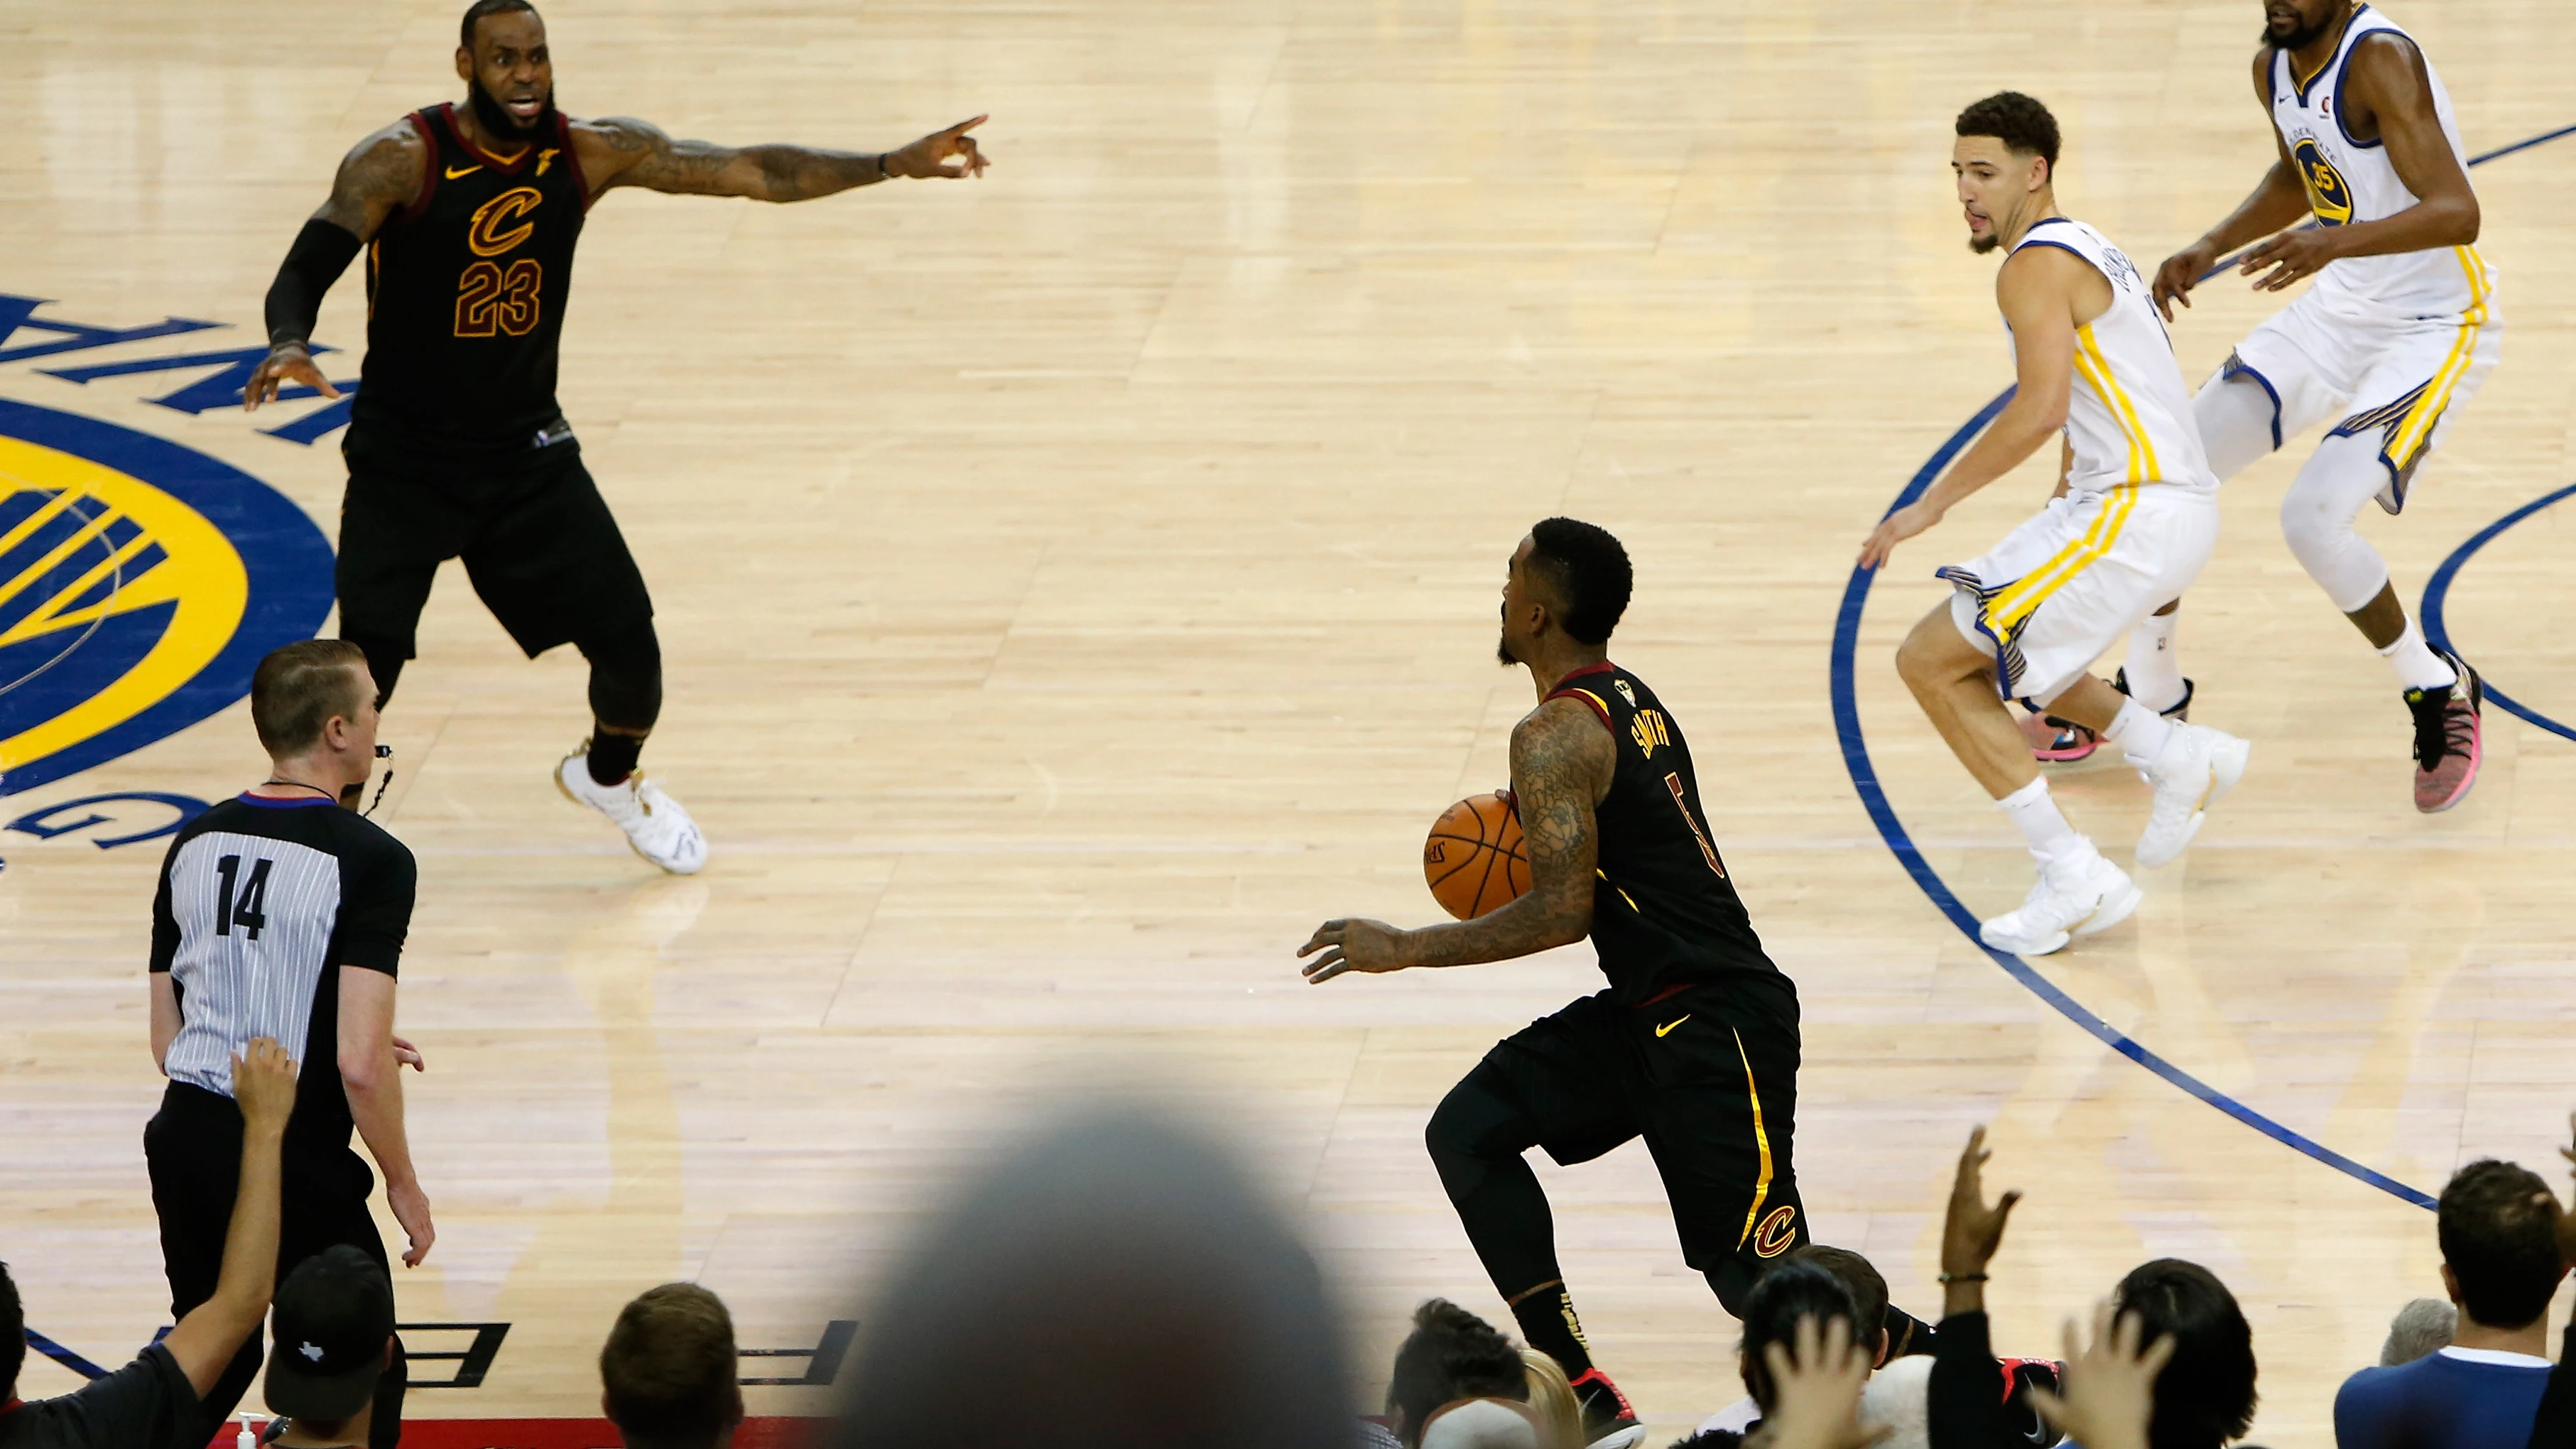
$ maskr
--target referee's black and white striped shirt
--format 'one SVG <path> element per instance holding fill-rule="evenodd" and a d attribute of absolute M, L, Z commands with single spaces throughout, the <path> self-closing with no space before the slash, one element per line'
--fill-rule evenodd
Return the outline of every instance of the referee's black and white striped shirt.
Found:
<path fill-rule="evenodd" d="M 352 966 L 396 974 L 415 895 L 416 865 L 409 850 L 381 828 L 326 797 L 270 798 L 246 795 L 215 805 L 180 830 L 165 859 L 155 902 L 151 971 L 171 973 L 183 1021 L 163 1063 L 170 1081 L 230 1097 L 232 1059 L 253 1037 L 274 1037 L 300 1065 L 297 1105 L 289 1126 L 289 1139 L 303 1146 L 346 1146 L 353 1126 L 337 1063 L 339 967 Z"/>

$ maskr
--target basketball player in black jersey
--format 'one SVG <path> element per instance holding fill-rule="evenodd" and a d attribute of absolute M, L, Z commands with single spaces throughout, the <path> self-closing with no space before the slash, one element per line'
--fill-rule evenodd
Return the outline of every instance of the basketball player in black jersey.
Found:
<path fill-rule="evenodd" d="M 575 247 L 588 207 L 616 186 L 791 203 L 891 179 L 978 176 L 986 164 L 966 122 L 880 156 L 777 144 L 734 148 L 674 139 L 642 120 L 576 121 L 557 112 L 545 28 L 529 0 L 476 0 L 463 18 L 456 67 L 468 99 L 416 112 L 362 140 L 343 160 L 329 199 L 300 232 L 266 299 L 271 351 L 245 389 L 252 410 L 290 384 L 338 397 L 312 359 L 309 339 L 323 295 L 363 248 L 367 255 L 368 347 L 343 451 L 349 467 L 336 576 L 341 635 L 363 648 L 383 703 L 415 649 L 415 627 L 440 562 L 461 555 L 474 589 L 528 656 L 571 642 L 589 659 L 593 737 L 556 769 L 558 787 L 619 823 L 638 853 L 675 874 L 700 869 L 707 846 L 688 814 L 635 768 L 663 700 L 660 652 L 645 584 L 555 402 L 558 348 Z"/>
<path fill-rule="evenodd" d="M 1632 569 L 1621 543 L 1596 525 L 1556 517 L 1538 523 L 1512 554 L 1503 595 L 1500 659 L 1527 667 L 1540 701 L 1511 734 L 1512 797 L 1528 843 L 1530 890 L 1477 919 L 1406 931 L 1370 919 L 1327 920 L 1301 949 L 1306 980 L 1506 960 L 1591 937 L 1609 986 L 1499 1043 L 1440 1103 L 1425 1134 L 1429 1151 L 1475 1249 L 1530 1345 L 1557 1357 L 1582 1398 L 1591 1443 L 1618 1447 L 1644 1437 L 1616 1386 L 1593 1364 L 1555 1255 L 1548 1201 L 1522 1154 L 1537 1145 L 1562 1165 L 1592 1160 L 1642 1135 L 1663 1179 L 1686 1257 L 1732 1312 L 1767 1264 L 1810 1240 L 1792 1164 L 1800 1012 L 1794 986 L 1767 956 L 1714 846 L 1682 730 L 1642 680 L 1607 661 L 1606 643 L 1630 600 Z"/>

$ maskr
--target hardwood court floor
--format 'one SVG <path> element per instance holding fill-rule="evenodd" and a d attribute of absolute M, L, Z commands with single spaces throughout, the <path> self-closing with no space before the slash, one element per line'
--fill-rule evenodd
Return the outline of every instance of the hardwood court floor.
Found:
<path fill-rule="evenodd" d="M 671 696 L 647 762 L 709 830 L 715 859 L 698 879 L 661 880 L 545 780 L 586 728 L 577 658 L 521 661 L 451 568 L 386 727 L 404 772 L 381 816 L 423 861 L 401 1018 L 432 1059 L 408 1095 L 439 1246 L 398 1288 L 405 1320 L 513 1324 L 482 1388 L 413 1396 L 421 1415 L 592 1413 L 595 1348 L 624 1298 L 679 1275 L 724 1293 L 750 1346 L 810 1346 L 955 1171 L 1085 1083 L 1123 1083 L 1217 1125 L 1305 1220 L 1350 1303 L 1369 1394 L 1415 1300 L 1439 1292 L 1501 1317 L 1418 1144 L 1427 1111 L 1494 1038 L 1596 983 L 1585 949 L 1466 972 L 1300 985 L 1288 953 L 1327 914 L 1429 918 L 1414 851 L 1443 804 L 1499 782 L 1526 686 L 1489 662 L 1502 558 L 1533 518 L 1571 511 L 1627 539 L 1640 584 L 1616 657 L 1654 682 L 1692 735 L 1722 849 L 1807 1010 L 1798 1168 L 1820 1236 L 1867 1251 L 1908 1306 L 1931 1312 L 1940 1191 L 1968 1126 L 1997 1123 L 1995 1181 L 2030 1191 L 1996 1273 L 2000 1344 L 2029 1352 L 2136 1260 L 2177 1253 L 2222 1272 L 2257 1325 L 2268 1445 L 2327 1445 L 2331 1394 L 2407 1298 L 2439 1291 L 2431 1217 L 2218 1114 L 2078 1031 L 2005 976 L 1925 902 L 1859 808 L 1827 713 L 1828 643 L 1854 548 L 1907 475 L 2010 377 L 1985 261 L 1964 251 L 1946 169 L 1951 114 L 2005 85 L 2050 100 L 2067 128 L 2062 199 L 2150 266 L 2234 203 L 2272 154 L 2245 77 L 2257 5 L 1776 0 L 1225 0 L 1225 4 L 555 0 L 547 8 L 567 110 L 644 115 L 681 134 L 881 147 L 982 110 L 995 169 L 980 185 L 903 184 L 791 209 L 618 193 L 593 213 L 566 338 L 564 402 L 656 593 Z M 2483 1153 L 2547 1170 L 2576 1091 L 2568 877 L 2576 864 L 2576 746 L 2491 710 L 2484 781 L 2455 813 L 2414 815 L 2395 691 L 2281 547 L 2272 516 L 2298 447 L 2239 479 L 2182 635 L 2203 718 L 2255 740 L 2254 771 L 2136 918 L 2043 969 L 2115 1025 L 2267 1115 L 2419 1188 Z M 255 18 L 225 7 L 0 0 L 0 288 L 101 326 L 203 317 L 235 330 L 97 355 L 255 344 L 267 278 L 346 145 L 407 108 L 449 97 L 453 3 L 325 7 Z M 0 832 L 0 1242 L 43 1333 L 112 1360 L 163 1318 L 138 1133 L 154 1102 L 141 976 L 157 847 Z M 2576 143 L 2478 172 L 2508 341 L 2401 520 L 2365 519 L 2410 600 L 2460 540 L 2567 475 L 2576 336 Z M 1664 1432 L 1734 1399 L 1732 1325 L 1679 1259 L 1650 1165 L 1636 1148 L 1549 1181 L 1567 1268 L 1599 1354 Z M 1961 508 L 1873 590 L 1857 653 L 1858 715 L 1898 816 L 1970 907 L 1991 913 L 2025 888 L 2024 856 L 1903 695 L 1889 657 L 1944 561 L 1979 552 L 2046 492 L 2035 468 Z M 2564 508 L 2509 533 L 2461 574 L 2449 617 L 2464 651 L 2537 709 L 2576 719 Z M 2392 11 L 2425 38 L 2477 150 L 2567 124 L 2564 5 L 2412 3 Z M 334 452 L 261 435 L 273 418 L 152 406 L 187 374 L 52 377 L 0 363 L 0 396 L 166 436 L 256 474 L 331 527 L 341 477 Z M 136 789 L 219 798 L 262 768 L 243 707 L 9 805 Z M 2222 279 L 2175 332 L 2195 383 L 2268 307 Z M 2062 786 L 2077 820 L 2124 853 L 2146 801 L 2116 766 Z M 356 280 L 334 293 L 320 337 L 357 350 Z M 817 1412 L 825 1396 L 755 1389 L 754 1412 Z M 73 1382 L 39 1360 L 29 1393 Z"/>

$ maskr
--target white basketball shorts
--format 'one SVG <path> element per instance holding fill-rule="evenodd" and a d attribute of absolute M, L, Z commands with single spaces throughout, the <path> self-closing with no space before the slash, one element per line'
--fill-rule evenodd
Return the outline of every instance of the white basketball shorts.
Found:
<path fill-rule="evenodd" d="M 2071 685 L 2112 643 L 2191 584 L 2213 551 L 2219 517 L 2214 495 L 2167 484 L 2150 483 L 2059 497 L 1981 557 L 1936 571 L 1956 587 L 1952 616 L 1963 634 L 1995 658 L 1999 693 L 2044 707 Z"/>
<path fill-rule="evenodd" d="M 2248 334 L 2221 370 L 2222 378 L 2249 378 L 2264 387 L 2273 404 L 2272 447 L 2323 419 L 2334 419 L 2333 435 L 2378 437 L 2380 458 L 2401 498 L 2417 466 L 2440 442 L 2452 411 L 2473 396 L 2500 356 L 2501 324 L 2485 301 L 2456 317 L 2363 316 L 2330 307 L 2312 289 Z"/>

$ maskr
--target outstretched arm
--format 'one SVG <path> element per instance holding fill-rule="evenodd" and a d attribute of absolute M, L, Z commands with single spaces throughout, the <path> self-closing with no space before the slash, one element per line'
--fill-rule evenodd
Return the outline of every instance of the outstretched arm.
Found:
<path fill-rule="evenodd" d="M 1887 562 L 1897 544 L 1932 527 L 1955 504 L 2023 462 L 2065 424 L 2071 396 L 2078 291 L 2090 284 L 2107 301 L 2109 284 L 2091 264 L 2058 246 L 2034 246 L 2016 253 L 2004 265 L 1997 281 L 1998 302 L 2012 331 L 2018 373 L 2014 397 L 1977 441 L 1918 501 L 1888 515 L 1865 542 L 1858 566 L 1871 569 Z"/>
<path fill-rule="evenodd" d="M 2190 306 L 2188 294 L 2221 256 L 2246 243 L 2288 228 L 2311 213 L 2305 187 L 2275 127 L 2276 159 L 2254 190 L 2227 216 L 2192 245 L 2168 258 L 2158 269 L 2152 287 L 2152 297 L 2167 321 L 2173 320 L 2172 302 Z M 2272 49 L 2260 49 L 2252 66 L 2256 98 L 2268 117 L 2271 104 Z"/>
<path fill-rule="evenodd" d="M 289 381 L 311 387 L 330 399 L 342 396 L 311 361 L 309 340 L 324 295 L 391 214 L 415 200 L 421 183 L 426 143 L 407 118 L 364 139 L 343 158 L 329 197 L 300 230 L 267 295 L 264 311 L 272 352 L 255 370 L 244 391 L 245 410 L 255 410 Z"/>
<path fill-rule="evenodd" d="M 2246 274 L 2265 272 L 2254 284 L 2258 291 L 2278 291 L 2312 275 L 2335 259 L 2426 250 L 2473 243 L 2480 233 L 2481 219 L 2477 198 L 2442 126 L 2434 103 L 2431 81 L 2419 49 L 2401 37 L 2383 33 L 2363 37 L 2348 56 L 2344 122 L 2366 131 L 2373 125 L 2399 178 L 2418 199 L 2415 205 L 2383 218 L 2278 236 L 2245 257 L 2240 269 Z"/>
<path fill-rule="evenodd" d="M 183 1317 L 162 1342 L 201 1398 L 211 1390 L 242 1344 L 262 1324 L 273 1290 L 280 1234 L 282 1137 L 296 1101 L 295 1065 L 273 1039 L 256 1038 L 233 1064 L 234 1095 L 245 1123 L 238 1184 L 215 1293 Z"/>
<path fill-rule="evenodd" d="M 1414 967 L 1456 966 L 1515 958 L 1582 939 L 1590 929 L 1598 856 L 1596 807 L 1616 767 L 1616 748 L 1596 715 L 1572 700 L 1550 700 L 1516 725 L 1512 739 L 1513 790 L 1529 853 L 1531 889 L 1508 904 L 1475 919 L 1406 931 L 1363 918 L 1326 921 L 1296 954 L 1318 957 L 1302 970 L 1307 982 L 1320 983 L 1351 970 L 1378 973 Z"/>
<path fill-rule="evenodd" d="M 652 124 L 631 118 L 609 118 L 576 126 L 574 135 L 581 163 L 595 195 L 617 186 L 635 186 L 664 193 L 740 197 L 781 203 L 809 200 L 899 176 L 917 179 L 979 176 L 988 163 L 969 131 L 987 118 L 978 116 L 885 154 L 855 153 L 784 144 L 729 147 L 701 141 L 675 139 Z"/>

